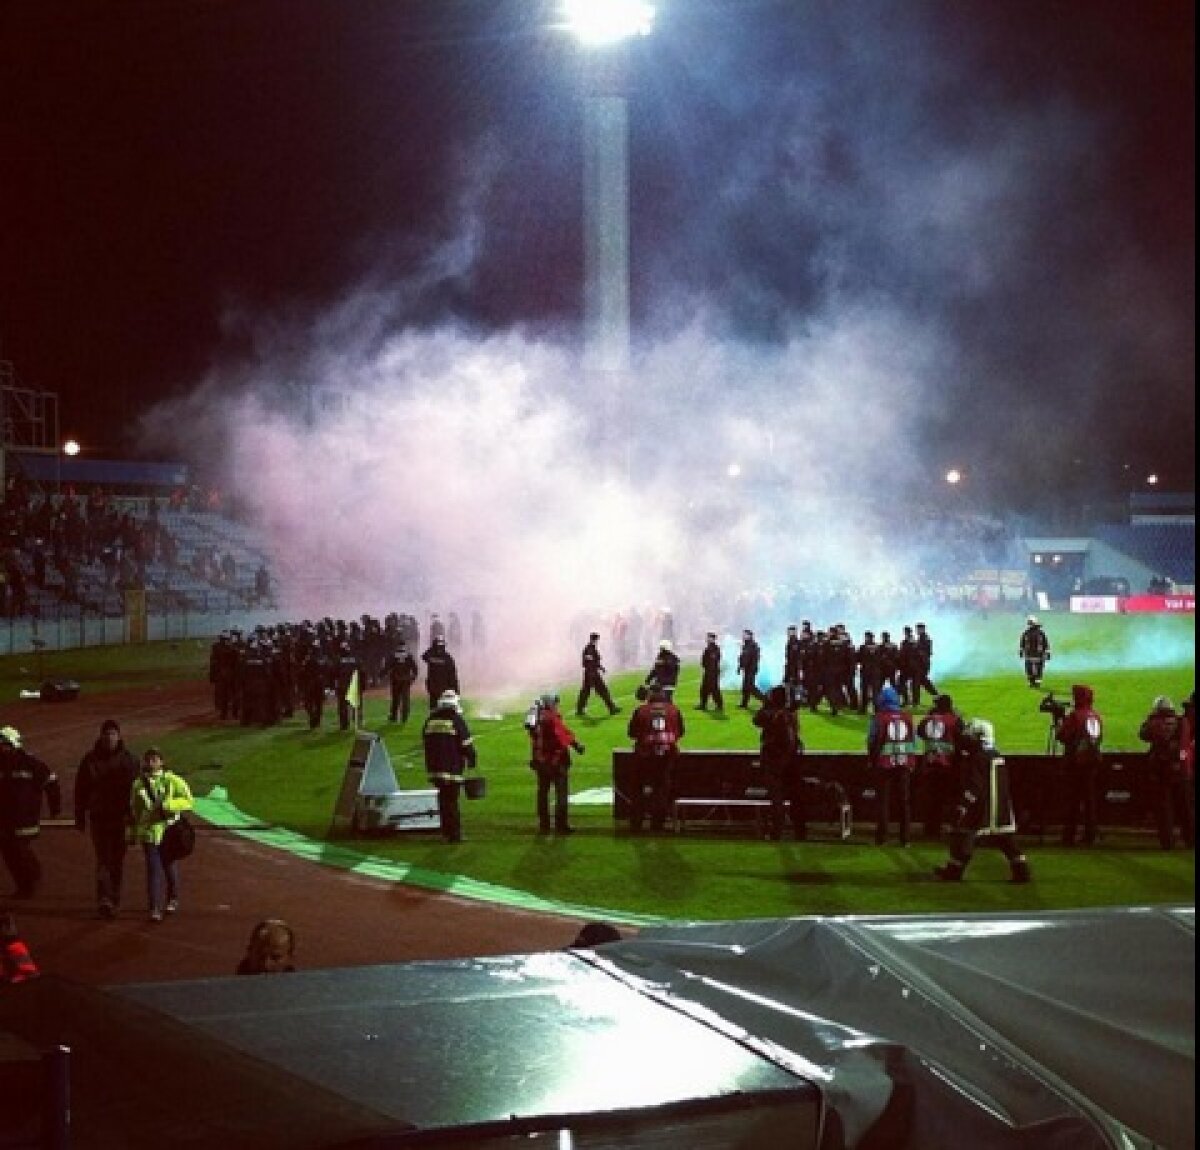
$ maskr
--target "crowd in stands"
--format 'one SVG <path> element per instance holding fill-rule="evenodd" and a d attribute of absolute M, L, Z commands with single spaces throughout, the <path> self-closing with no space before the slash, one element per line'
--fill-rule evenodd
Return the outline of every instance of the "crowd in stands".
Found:
<path fill-rule="evenodd" d="M 249 590 L 239 580 L 238 561 L 231 549 L 220 550 L 213 544 L 195 545 L 187 558 L 185 547 L 164 521 L 164 510 L 178 515 L 199 503 L 206 511 L 221 508 L 220 491 L 190 494 L 182 487 L 165 498 L 152 495 L 135 501 L 119 500 L 99 485 L 81 496 L 69 487 L 56 494 L 40 492 L 16 475 L 8 479 L 0 506 L 0 618 L 41 617 L 44 610 L 58 604 L 101 611 L 106 600 L 118 602 L 126 591 L 171 591 L 185 575 L 211 589 L 238 594 L 246 605 L 264 605 L 271 600 L 271 578 L 261 562 Z"/>

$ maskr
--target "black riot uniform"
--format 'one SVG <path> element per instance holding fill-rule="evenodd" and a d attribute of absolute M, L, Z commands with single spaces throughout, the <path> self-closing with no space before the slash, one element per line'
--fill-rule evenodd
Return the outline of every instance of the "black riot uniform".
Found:
<path fill-rule="evenodd" d="M 742 678 L 740 709 L 747 709 L 751 698 L 757 699 L 761 703 L 766 698 L 755 683 L 761 660 L 761 649 L 751 630 L 747 629 L 743 632 L 743 639 L 738 662 L 738 671 Z"/>
<path fill-rule="evenodd" d="M 716 632 L 709 632 L 706 637 L 706 644 L 701 656 L 701 680 L 698 710 L 706 710 L 710 698 L 718 712 L 723 712 L 723 698 L 720 686 L 720 679 L 722 659 L 722 651 L 717 641 Z"/>
<path fill-rule="evenodd" d="M 446 647 L 445 639 L 437 634 L 435 629 L 434 637 L 429 647 L 422 653 L 421 658 L 426 665 L 426 686 L 429 698 L 429 704 L 431 711 L 443 693 L 449 691 L 461 693 L 456 664 Z"/>
<path fill-rule="evenodd" d="M 396 722 L 398 717 L 402 723 L 406 723 L 410 715 L 411 705 L 411 688 L 418 675 L 418 668 L 415 660 L 405 645 L 401 642 L 389 657 L 386 666 L 390 695 L 389 721 Z"/>
<path fill-rule="evenodd" d="M 581 653 L 582 681 L 576 705 L 575 713 L 578 718 L 586 715 L 586 706 L 593 690 L 612 714 L 617 714 L 620 709 L 614 702 L 604 679 L 605 671 L 598 648 L 599 633 L 593 631 Z"/>

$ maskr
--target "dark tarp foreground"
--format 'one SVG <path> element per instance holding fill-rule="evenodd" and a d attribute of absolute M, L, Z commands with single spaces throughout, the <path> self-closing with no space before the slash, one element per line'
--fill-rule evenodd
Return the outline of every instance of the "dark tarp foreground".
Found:
<path fill-rule="evenodd" d="M 110 992 L 253 1060 L 374 1117 L 336 1144 L 383 1148 L 435 1136 L 448 1145 L 491 1145 L 519 1133 L 570 1129 L 578 1146 L 797 1147 L 929 1150 L 1189 1146 L 1194 1145 L 1194 908 L 1133 908 L 1003 916 L 796 919 L 655 927 L 597 949 L 113 988 Z"/>
<path fill-rule="evenodd" d="M 1084 910 L 1036 915 L 793 919 L 647 929 L 637 939 L 604 948 L 602 954 L 638 989 L 700 1018 L 822 1086 L 850 1147 L 865 1144 L 920 1148 L 1194 1146 L 1194 907 Z"/>

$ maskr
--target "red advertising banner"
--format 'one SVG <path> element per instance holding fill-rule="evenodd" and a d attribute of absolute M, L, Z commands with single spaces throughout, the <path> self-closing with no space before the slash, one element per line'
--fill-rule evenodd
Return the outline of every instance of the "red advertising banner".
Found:
<path fill-rule="evenodd" d="M 1122 602 L 1122 609 L 1128 613 L 1195 613 L 1195 595 L 1138 595 L 1125 598 Z"/>

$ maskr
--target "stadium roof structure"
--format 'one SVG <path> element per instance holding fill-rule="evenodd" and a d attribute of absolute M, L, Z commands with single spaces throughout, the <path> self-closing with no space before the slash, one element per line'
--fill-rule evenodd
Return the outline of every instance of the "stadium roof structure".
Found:
<path fill-rule="evenodd" d="M 156 462 L 89 459 L 65 457 L 56 454 L 30 453 L 11 451 L 8 458 L 18 466 L 27 478 L 46 484 L 91 484 L 113 487 L 127 486 L 172 488 L 187 485 L 189 481 L 189 470 L 186 464 L 175 462 Z"/>
<path fill-rule="evenodd" d="M 22 1020 L 0 997 L 0 1025 L 18 1028 L 38 1014 L 42 1039 L 69 1024 L 83 1064 L 77 1079 L 97 1095 L 73 1099 L 73 1147 L 106 1146 L 126 1127 L 171 1144 L 358 1148 L 510 1145 L 515 1139 L 592 1147 L 858 1147 L 984 1150 L 1185 1146 L 1194 1141 L 1194 907 L 1134 907 L 1039 914 L 808 918 L 655 927 L 595 949 L 115 987 L 83 1009 L 77 991 L 35 983 L 41 1006 Z"/>

